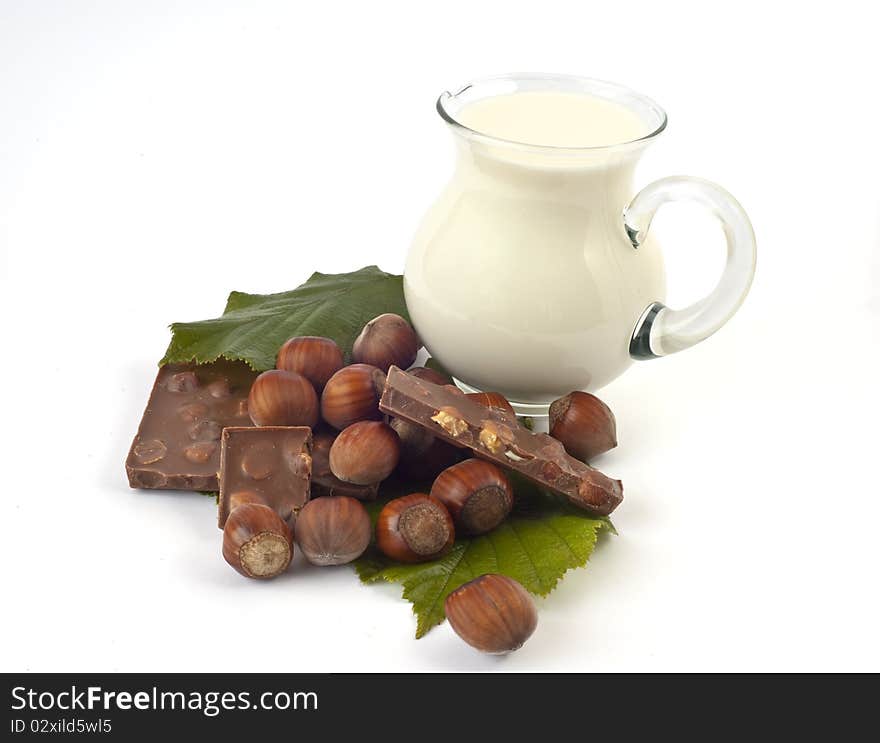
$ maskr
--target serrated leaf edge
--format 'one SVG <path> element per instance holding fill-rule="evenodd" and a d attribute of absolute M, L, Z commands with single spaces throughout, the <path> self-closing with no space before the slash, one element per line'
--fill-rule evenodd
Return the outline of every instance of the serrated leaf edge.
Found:
<path fill-rule="evenodd" d="M 445 621 L 445 615 L 438 620 L 427 624 L 425 618 L 432 613 L 437 601 L 432 602 L 428 611 L 419 613 L 412 598 L 411 578 L 403 577 L 388 571 L 388 567 L 381 569 L 372 575 L 364 577 L 360 565 L 354 562 L 354 568 L 362 583 L 368 585 L 383 580 L 390 583 L 400 583 L 403 589 L 401 597 L 411 603 L 411 611 L 417 618 L 416 639 L 421 639 L 434 627 Z M 554 591 L 568 572 L 576 569 L 585 568 L 597 545 L 600 533 L 605 530 L 617 537 L 618 532 L 608 517 L 592 520 L 588 542 L 589 549 L 582 559 L 568 542 L 553 527 L 549 527 L 560 540 L 568 547 L 573 559 L 573 564 L 568 567 L 557 577 L 546 591 L 530 592 L 544 598 Z M 449 582 L 449 578 L 466 558 L 467 550 L 466 545 L 461 551 L 461 556 L 448 572 L 446 581 L 438 595 L 442 595 Z M 537 568 L 529 554 L 529 559 L 537 572 Z M 405 565 L 390 565 L 391 569 Z M 520 536 L 516 535 L 518 541 L 522 544 Z M 495 550 L 494 541 L 492 545 Z"/>

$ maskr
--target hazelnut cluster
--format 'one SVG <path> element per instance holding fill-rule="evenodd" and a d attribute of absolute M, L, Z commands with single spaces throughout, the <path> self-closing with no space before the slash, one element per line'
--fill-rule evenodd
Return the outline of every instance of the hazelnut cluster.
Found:
<path fill-rule="evenodd" d="M 391 559 L 406 563 L 434 560 L 451 550 L 457 535 L 481 535 L 498 527 L 513 509 L 515 495 L 505 472 L 496 464 L 477 458 L 463 459 L 463 450 L 433 436 L 423 427 L 402 419 L 384 417 L 378 406 L 388 370 L 393 364 L 435 384 L 451 385 L 453 380 L 432 368 L 411 368 L 421 344 L 407 320 L 395 314 L 383 314 L 368 323 L 353 344 L 350 366 L 332 339 L 308 336 L 291 338 L 279 350 L 275 369 L 263 373 L 254 381 L 248 400 L 249 415 L 256 426 L 307 426 L 317 430 L 316 438 L 329 445 L 329 470 L 340 483 L 373 488 L 397 471 L 403 478 L 434 481 L 428 493 L 417 492 L 386 502 L 374 527 L 361 501 L 347 495 L 312 497 L 298 513 L 292 530 L 270 507 L 242 498 L 235 504 L 224 526 L 223 555 L 244 576 L 269 579 L 287 570 L 296 544 L 310 563 L 321 566 L 346 564 L 360 557 L 375 537 L 376 547 Z M 518 649 L 534 631 L 537 620 L 534 602 L 523 586 L 505 575 L 482 575 L 448 595 L 445 608 L 451 626 L 467 643 L 484 652 L 501 653 Z M 561 441 L 570 454 L 586 461 L 617 445 L 613 413 L 600 401 L 588 393 L 574 392 L 553 404 L 550 411 L 550 434 Z M 468 395 L 478 403 L 514 414 L 513 406 L 499 393 L 481 392 Z"/>

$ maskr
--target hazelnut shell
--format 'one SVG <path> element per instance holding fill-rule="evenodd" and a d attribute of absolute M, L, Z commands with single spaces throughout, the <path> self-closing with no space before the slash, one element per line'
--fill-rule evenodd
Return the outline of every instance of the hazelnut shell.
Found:
<path fill-rule="evenodd" d="M 327 338 L 315 336 L 298 336 L 290 339 L 283 344 L 277 356 L 276 367 L 278 369 L 299 373 L 311 382 L 318 391 L 322 390 L 331 376 L 344 366 L 343 352 L 334 341 Z"/>
<path fill-rule="evenodd" d="M 378 548 L 387 556 L 400 562 L 411 563 L 433 560 L 443 555 L 453 546 L 455 534 L 454 524 L 448 511 L 442 503 L 426 494 L 415 493 L 388 501 L 380 512 L 376 526 L 376 540 Z"/>
<path fill-rule="evenodd" d="M 269 370 L 259 375 L 253 383 L 248 398 L 248 409 L 251 420 L 256 426 L 314 426 L 318 420 L 318 399 L 313 385 L 303 376 L 295 372 L 280 370 Z"/>
<path fill-rule="evenodd" d="M 533 599 L 521 584 L 509 577 L 496 574 L 486 574 L 466 583 L 450 594 L 445 600 L 445 613 L 453 630 L 468 644 L 480 651 L 493 654 L 505 654 L 520 648 L 533 633 L 537 625 L 537 612 Z"/>
<path fill-rule="evenodd" d="M 388 477 L 399 463 L 401 449 L 399 436 L 389 425 L 378 421 L 360 421 L 345 428 L 332 443 L 329 453 L 329 463 L 332 474 L 342 481 L 358 485 L 370 485 L 380 482 Z"/>
<path fill-rule="evenodd" d="M 614 415 L 607 405 L 594 395 L 580 391 L 575 391 L 551 404 L 549 412 L 549 434 L 560 441 L 570 455 L 586 463 L 617 446 L 616 421 Z"/>
<path fill-rule="evenodd" d="M 227 562 L 241 574 L 251 578 L 264 579 L 275 577 L 287 569 L 293 554 L 293 546 L 291 534 L 287 525 L 271 507 L 254 503 L 244 503 L 233 510 L 227 519 L 223 531 L 223 555 Z"/>
<path fill-rule="evenodd" d="M 484 406 L 502 410 L 510 414 L 515 416 L 516 414 L 514 409 L 506 397 L 496 392 L 477 392 L 466 394 L 467 397 Z"/>
<path fill-rule="evenodd" d="M 354 343 L 352 350 L 352 360 L 358 363 L 366 363 L 377 367 L 386 372 L 393 365 L 406 370 L 415 360 L 420 345 L 416 334 L 411 325 L 401 316 L 391 313 L 385 313 L 368 322 Z"/>
<path fill-rule="evenodd" d="M 513 491 L 507 478 L 500 468 L 490 462 L 474 458 L 456 464 L 441 472 L 432 485 L 431 495 L 445 505 L 453 519 L 458 532 L 475 535 L 487 533 L 499 525 L 509 514 L 513 505 Z"/>
<path fill-rule="evenodd" d="M 346 564 L 360 557 L 371 541 L 372 531 L 369 515 L 363 505 L 353 498 L 345 496 L 332 496 L 311 500 L 301 510 L 295 523 L 295 539 L 304 556 L 310 563 L 321 566 Z"/>
<path fill-rule="evenodd" d="M 342 368 L 327 381 L 321 399 L 321 414 L 325 422 L 338 430 L 342 430 L 356 422 L 364 420 L 380 420 L 382 416 L 378 406 L 385 381 L 385 375 L 383 371 L 371 365 L 357 363 Z"/>

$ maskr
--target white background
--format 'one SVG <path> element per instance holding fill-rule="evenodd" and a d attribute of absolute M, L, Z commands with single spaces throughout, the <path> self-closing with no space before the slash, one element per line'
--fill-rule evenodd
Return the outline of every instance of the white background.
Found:
<path fill-rule="evenodd" d="M 0 641 L 1 670 L 616 670 L 880 669 L 877 536 L 880 523 L 877 372 L 880 311 L 880 215 L 876 20 L 863 16 L 871 4 L 838 2 L 821 14 L 809 4 L 671 2 L 445 2 L 441 3 L 0 3 L 0 271 L 2 279 L 2 603 Z M 415 225 L 453 167 L 451 139 L 432 108 L 437 94 L 477 76 L 521 70 L 565 72 L 615 80 L 652 96 L 670 112 L 670 126 L 644 157 L 636 185 L 676 172 L 715 179 L 738 197 L 754 220 L 760 261 L 751 296 L 731 323 L 709 341 L 677 356 L 637 365 L 601 393 L 617 414 L 621 445 L 599 465 L 625 481 L 626 501 L 614 517 L 621 536 L 603 541 L 587 569 L 571 572 L 540 608 L 539 630 L 520 652 L 503 659 L 479 656 L 443 625 L 415 642 L 413 617 L 397 586 L 362 587 L 351 570 L 293 570 L 283 579 L 261 585 L 238 577 L 222 560 L 212 501 L 199 495 L 129 490 L 122 465 L 173 322 L 219 315 L 230 289 L 264 292 L 292 289 L 316 269 L 335 273 L 374 263 L 399 273 Z M 670 305 L 681 305 L 710 290 L 724 261 L 720 230 L 698 211 L 669 207 L 655 222 L 668 254 Z"/>

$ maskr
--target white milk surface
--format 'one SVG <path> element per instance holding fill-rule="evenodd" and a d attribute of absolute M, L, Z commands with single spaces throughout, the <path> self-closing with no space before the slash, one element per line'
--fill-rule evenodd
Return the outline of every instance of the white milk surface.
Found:
<path fill-rule="evenodd" d="M 527 144 L 560 147 L 597 147 L 630 142 L 649 134 L 647 124 L 634 112 L 619 104 L 587 94 L 546 91 L 534 91 L 500 95 L 473 102 L 461 110 L 456 116 L 457 120 L 468 128 L 500 139 Z"/>

